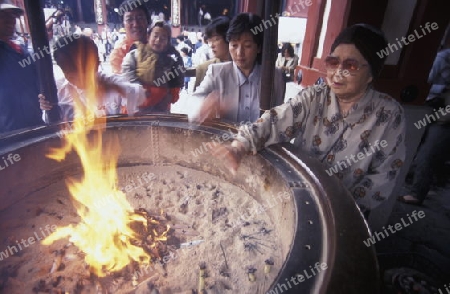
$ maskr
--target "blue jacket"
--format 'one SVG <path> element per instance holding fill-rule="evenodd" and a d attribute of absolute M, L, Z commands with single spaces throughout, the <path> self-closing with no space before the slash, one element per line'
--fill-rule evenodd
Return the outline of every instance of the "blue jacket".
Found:
<path fill-rule="evenodd" d="M 31 64 L 23 66 L 18 62 L 31 57 L 24 47 L 23 49 L 24 54 L 19 54 L 7 44 L 0 40 L 0 134 L 18 129 L 31 127 L 44 124 L 41 118 L 41 112 L 38 100 L 39 89 L 37 72 L 35 63 L 31 60 Z"/>
<path fill-rule="evenodd" d="M 431 69 L 429 75 L 428 82 L 432 85 L 430 89 L 429 94 L 426 100 L 429 101 L 437 97 L 442 97 L 442 94 L 450 90 L 450 49 L 445 49 L 438 52 Z"/>

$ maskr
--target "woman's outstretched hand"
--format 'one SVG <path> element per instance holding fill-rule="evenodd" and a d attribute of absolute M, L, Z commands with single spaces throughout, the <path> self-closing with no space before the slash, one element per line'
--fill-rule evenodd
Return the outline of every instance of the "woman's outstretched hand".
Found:
<path fill-rule="evenodd" d="M 215 91 L 212 92 L 201 103 L 200 108 L 194 107 L 196 109 L 193 113 L 189 115 L 189 120 L 194 123 L 198 124 L 202 124 L 205 120 L 207 120 L 215 118 L 218 112 L 219 106 L 219 94 Z"/>
<path fill-rule="evenodd" d="M 233 141 L 233 146 L 230 144 L 225 145 L 221 145 L 211 151 L 212 155 L 222 161 L 223 163 L 233 175 L 236 175 L 239 166 L 242 159 L 246 152 L 244 146 L 237 141 Z"/>

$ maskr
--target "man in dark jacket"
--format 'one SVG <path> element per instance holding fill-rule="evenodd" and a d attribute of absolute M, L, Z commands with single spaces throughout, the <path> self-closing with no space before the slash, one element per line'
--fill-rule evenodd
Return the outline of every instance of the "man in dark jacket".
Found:
<path fill-rule="evenodd" d="M 0 4 L 0 136 L 4 133 L 19 129 L 26 128 L 43 124 L 41 117 L 41 112 L 39 107 L 38 98 L 39 91 L 37 75 L 35 65 L 25 47 L 17 42 L 13 41 L 16 25 L 16 18 L 23 14 L 23 10 L 11 4 Z M 26 59 L 28 63 L 24 62 Z"/>

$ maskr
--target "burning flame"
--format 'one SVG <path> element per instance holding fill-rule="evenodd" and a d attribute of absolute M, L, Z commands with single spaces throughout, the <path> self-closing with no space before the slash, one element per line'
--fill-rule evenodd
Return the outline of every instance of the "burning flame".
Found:
<path fill-rule="evenodd" d="M 74 99 L 75 120 L 71 132 L 67 133 L 64 146 L 58 149 L 52 149 L 48 157 L 61 162 L 72 149 L 76 152 L 80 158 L 84 172 L 83 178 L 79 181 L 70 178 L 66 181 L 78 214 L 82 218 L 78 224 L 59 228 L 41 243 L 48 245 L 59 239 L 68 237 L 77 247 L 85 253 L 85 262 L 90 265 L 90 271 L 101 277 L 112 271 L 118 271 L 122 269 L 133 260 L 142 263 L 150 263 L 150 256 L 140 247 L 133 244 L 137 235 L 130 227 L 131 222 L 141 222 L 146 228 L 147 220 L 144 216 L 137 214 L 127 201 L 124 193 L 116 188 L 117 178 L 116 167 L 119 150 L 117 138 L 105 151 L 102 145 L 102 134 L 106 120 L 101 118 L 96 120 L 101 128 L 94 128 L 93 110 L 97 107 L 97 98 L 98 91 L 96 79 L 97 70 L 88 70 L 77 77 L 86 87 L 87 99 L 86 106 L 78 100 Z M 98 56 L 78 56 L 78 66 L 82 62 L 88 64 L 86 68 L 95 68 Z"/>

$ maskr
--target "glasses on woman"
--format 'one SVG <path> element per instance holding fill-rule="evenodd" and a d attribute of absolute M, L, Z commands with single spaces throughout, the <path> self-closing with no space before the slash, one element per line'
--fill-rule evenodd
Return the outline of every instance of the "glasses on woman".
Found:
<path fill-rule="evenodd" d="M 341 62 L 340 58 L 339 57 L 331 56 L 327 56 L 325 60 L 325 65 L 326 69 L 332 71 L 337 70 L 341 65 L 342 70 L 349 72 L 350 74 L 354 74 L 361 69 L 361 67 L 367 66 L 369 64 L 360 64 L 358 60 L 352 59 L 346 59 Z"/>

